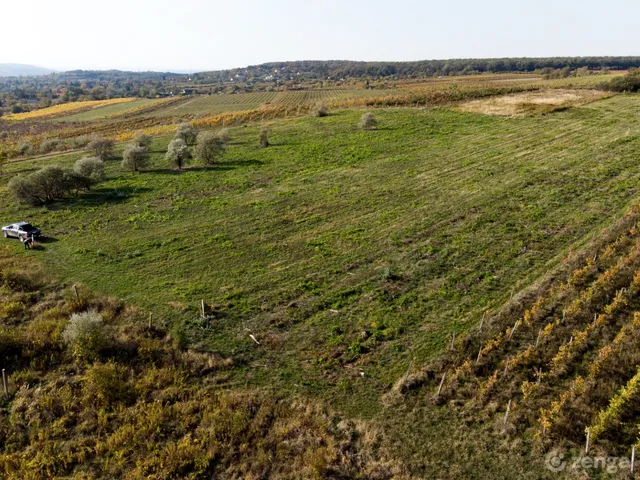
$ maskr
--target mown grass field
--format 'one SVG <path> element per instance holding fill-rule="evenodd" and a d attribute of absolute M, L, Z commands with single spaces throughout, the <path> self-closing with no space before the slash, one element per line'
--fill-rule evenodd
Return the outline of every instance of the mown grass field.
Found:
<path fill-rule="evenodd" d="M 272 124 L 272 148 L 257 148 L 258 125 L 231 129 L 233 141 L 223 161 L 214 169 L 192 168 L 182 172 L 169 169 L 162 158 L 168 139 L 156 140 L 151 170 L 140 174 L 124 173 L 115 159 L 107 165 L 108 180 L 88 194 L 41 209 L 15 205 L 2 188 L 2 223 L 27 218 L 54 238 L 39 251 L 24 254 L 14 241 L 16 255 L 36 255 L 50 271 L 154 312 L 163 323 L 184 322 L 192 346 L 238 358 L 237 381 L 313 394 L 356 416 L 374 416 L 379 409 L 379 398 L 406 369 L 411 354 L 424 363 L 442 349 L 453 329 L 460 332 L 478 323 L 484 309 L 498 307 L 512 292 L 532 282 L 573 245 L 616 218 L 637 194 L 638 98 L 619 96 L 538 118 L 505 119 L 443 109 L 390 109 L 376 112 L 381 128 L 365 132 L 356 128 L 361 111 L 339 111 L 323 119 L 301 118 Z M 34 170 L 46 160 L 9 163 L 1 185 L 16 173 Z M 197 319 L 200 299 L 209 304 L 210 322 Z M 79 154 L 60 157 L 59 164 L 70 164 Z M 248 330 L 255 334 L 260 347 L 249 338 Z"/>

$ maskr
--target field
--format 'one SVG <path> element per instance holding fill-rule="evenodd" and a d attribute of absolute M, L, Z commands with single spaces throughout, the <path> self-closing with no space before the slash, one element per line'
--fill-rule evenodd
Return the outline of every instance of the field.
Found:
<path fill-rule="evenodd" d="M 636 227 L 639 172 L 636 159 L 640 140 L 639 96 L 623 94 L 600 99 L 583 83 L 580 90 L 540 92 L 535 79 L 527 78 L 521 92 L 482 101 L 483 108 L 464 111 L 457 104 L 428 108 L 402 108 L 402 99 L 464 98 L 501 87 L 401 88 L 412 92 L 374 99 L 390 107 L 374 110 L 379 128 L 366 132 L 356 126 L 364 110 L 334 108 L 327 118 L 303 116 L 230 126 L 231 141 L 222 160 L 213 169 L 193 165 L 181 172 L 169 167 L 163 159 L 170 136 L 155 137 L 150 168 L 140 173 L 124 173 L 117 158 L 106 162 L 107 179 L 90 191 L 43 207 L 25 207 L 14 202 L 5 186 L 12 176 L 52 163 L 70 166 L 83 152 L 6 163 L 0 182 L 0 219 L 4 223 L 23 218 L 41 227 L 50 238 L 34 251 L 25 253 L 17 242 L 5 242 L 15 259 L 40 263 L 64 282 L 76 282 L 138 309 L 132 325 L 140 327 L 151 312 L 157 328 L 199 353 L 233 359 L 219 379 L 222 390 L 244 389 L 318 401 L 347 418 L 358 419 L 383 430 L 391 445 L 386 450 L 421 478 L 435 470 L 443 478 L 545 478 L 543 453 L 556 446 L 578 449 L 589 427 L 601 451 L 626 455 L 638 434 L 633 400 L 637 392 L 636 356 L 617 353 L 635 351 L 637 271 L 640 267 Z M 176 117 L 230 112 L 235 105 L 277 105 L 284 97 L 295 106 L 317 101 L 315 92 L 192 97 L 149 113 L 155 116 L 174 109 Z M 532 103 L 535 99 L 554 108 L 521 116 L 485 115 L 487 105 Z M 585 383 L 591 364 L 610 357 L 617 370 L 608 364 Z M 264 124 L 271 130 L 271 147 L 258 148 L 258 133 Z M 497 424 L 511 399 L 514 411 L 508 425 Z M 444 371 L 448 372 L 441 396 L 431 401 Z M 594 393 L 593 382 L 610 380 L 600 396 Z M 335 98 L 335 102 L 373 102 L 374 98 Z M 542 328 L 542 349 L 532 348 Z M 575 410 L 581 412 L 578 421 L 568 422 Z M 455 333 L 454 349 L 443 353 Z M 485 316 L 484 331 L 475 330 Z M 552 85 L 569 89 L 568 81 Z M 607 407 L 612 398 L 620 408 Z M 507 369 L 512 377 L 497 375 Z"/>
<path fill-rule="evenodd" d="M 109 116 L 132 109 L 134 109 L 155 103 L 155 100 L 145 99 L 132 99 L 131 101 L 114 103 L 109 105 L 102 106 L 81 112 L 59 117 L 52 118 L 51 121 L 80 122 L 99 120 L 109 118 Z"/>

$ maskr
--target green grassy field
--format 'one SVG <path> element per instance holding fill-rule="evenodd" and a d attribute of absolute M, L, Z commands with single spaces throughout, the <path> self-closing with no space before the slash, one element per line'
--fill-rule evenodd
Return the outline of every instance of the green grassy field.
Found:
<path fill-rule="evenodd" d="M 155 141 L 152 169 L 140 174 L 123 173 L 117 160 L 108 162 L 108 179 L 91 193 L 44 208 L 19 207 L 2 192 L 2 218 L 4 223 L 25 218 L 42 227 L 54 239 L 34 253 L 53 272 L 151 311 L 166 322 L 185 321 L 192 345 L 241 359 L 238 379 L 316 394 L 351 412 L 370 417 L 379 409 L 378 397 L 405 371 L 410 351 L 423 363 L 441 349 L 452 330 L 462 331 L 477 323 L 484 309 L 498 307 L 514 288 L 527 286 L 575 242 L 618 216 L 637 194 L 636 152 L 640 122 L 635 114 L 640 103 L 636 97 L 620 96 L 548 116 L 511 120 L 447 110 L 387 110 L 376 112 L 381 128 L 367 132 L 357 129 L 359 111 L 340 111 L 327 118 L 282 121 L 272 125 L 272 148 L 257 149 L 257 126 L 232 128 L 233 141 L 223 161 L 214 169 L 192 168 L 182 172 L 169 169 L 162 158 L 168 139 Z M 37 160 L 10 164 L 2 181 L 40 166 Z M 213 307 L 211 322 L 198 321 L 199 300 Z M 60 158 L 59 164 L 70 164 L 77 155 Z M 248 329 L 262 342 L 259 347 L 248 337 Z"/>

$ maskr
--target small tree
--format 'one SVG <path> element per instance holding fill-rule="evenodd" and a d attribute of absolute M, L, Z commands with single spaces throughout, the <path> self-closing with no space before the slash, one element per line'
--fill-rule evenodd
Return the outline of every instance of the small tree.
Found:
<path fill-rule="evenodd" d="M 124 150 L 123 155 L 123 159 L 121 163 L 122 167 L 136 172 L 148 166 L 149 162 L 149 156 L 147 147 L 131 145 Z"/>
<path fill-rule="evenodd" d="M 151 145 L 152 141 L 153 140 L 151 136 L 143 133 L 144 132 L 139 132 L 133 140 L 133 144 L 136 146 L 140 147 L 144 147 L 148 149 Z"/>
<path fill-rule="evenodd" d="M 264 127 L 263 127 L 260 132 L 259 141 L 260 147 L 265 148 L 269 146 L 270 145 L 269 140 L 269 135 L 270 133 L 268 128 Z"/>
<path fill-rule="evenodd" d="M 225 144 L 227 144 L 231 141 L 231 137 L 228 129 L 226 128 L 222 128 L 217 134 L 218 138 Z"/>
<path fill-rule="evenodd" d="M 39 149 L 39 152 L 44 154 L 49 153 L 53 151 L 57 148 L 58 148 L 60 142 L 56 139 L 49 139 L 42 142 Z"/>
<path fill-rule="evenodd" d="M 195 151 L 195 157 L 205 165 L 214 165 L 217 159 L 224 153 L 225 147 L 224 143 L 219 134 L 216 134 L 212 132 L 201 132 L 198 136 Z"/>
<path fill-rule="evenodd" d="M 18 153 L 23 156 L 30 155 L 33 153 L 34 149 L 32 145 L 30 143 L 22 141 L 23 142 L 18 143 L 17 148 Z"/>
<path fill-rule="evenodd" d="M 96 157 L 100 158 L 101 160 L 105 160 L 113 156 L 114 142 L 113 140 L 101 137 L 94 136 L 87 146 L 87 149 L 93 151 Z"/>
<path fill-rule="evenodd" d="M 168 150 L 165 157 L 167 161 L 176 166 L 180 169 L 191 159 L 191 154 L 185 141 L 181 138 L 176 138 L 170 142 L 168 146 Z"/>
<path fill-rule="evenodd" d="M 368 112 L 363 115 L 362 115 L 359 126 L 363 129 L 366 130 L 372 130 L 376 128 L 377 126 L 377 121 L 374 116 L 371 112 Z"/>
<path fill-rule="evenodd" d="M 71 350 L 73 355 L 76 360 L 93 360 L 98 358 L 101 350 L 106 346 L 107 338 L 102 317 L 96 310 L 72 314 L 70 319 L 63 333 L 62 338 L 65 343 Z"/>
<path fill-rule="evenodd" d="M 175 139 L 181 139 L 188 145 L 194 144 L 197 138 L 198 133 L 196 129 L 188 122 L 184 122 L 179 125 L 176 132 Z"/>
<path fill-rule="evenodd" d="M 74 172 L 85 177 L 94 179 L 98 180 L 104 178 L 104 170 L 105 164 L 100 158 L 96 157 L 83 157 L 75 162 L 74 167 Z"/>
<path fill-rule="evenodd" d="M 325 117 L 329 115 L 329 113 L 327 107 L 322 103 L 317 103 L 314 107 L 311 112 L 313 117 Z"/>
<path fill-rule="evenodd" d="M 63 196 L 68 190 L 69 182 L 65 175 L 65 171 L 59 167 L 54 165 L 50 165 L 25 176 L 19 175 L 11 179 L 8 185 L 9 190 L 13 193 L 18 200 L 33 206 L 50 202 Z"/>

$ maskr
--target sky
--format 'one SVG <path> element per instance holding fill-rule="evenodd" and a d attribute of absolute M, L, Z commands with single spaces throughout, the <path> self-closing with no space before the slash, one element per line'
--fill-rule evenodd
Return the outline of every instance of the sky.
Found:
<path fill-rule="evenodd" d="M 225 0 L 110 0 L 99 2 L 72 0 L 0 0 L 0 63 L 24 63 L 60 70 L 117 68 L 125 70 L 200 71 L 240 67 L 273 61 L 328 60 L 398 61 L 457 58 L 640 55 L 637 33 L 640 2 L 628 0 L 454 0 L 342 0 Z"/>

